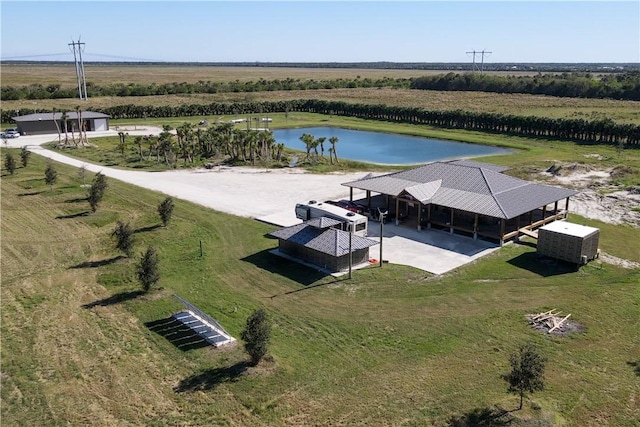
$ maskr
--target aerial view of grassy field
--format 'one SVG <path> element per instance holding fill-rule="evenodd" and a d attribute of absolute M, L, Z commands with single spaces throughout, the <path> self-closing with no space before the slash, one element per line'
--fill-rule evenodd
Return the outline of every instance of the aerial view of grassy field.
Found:
<path fill-rule="evenodd" d="M 638 303 L 639 271 L 596 261 L 578 269 L 535 262 L 535 247 L 511 244 L 494 254 L 441 277 L 396 265 L 356 271 L 352 280 L 324 276 L 267 253 L 277 243 L 263 236 L 275 227 L 218 212 L 177 200 L 173 220 L 165 227 L 160 226 L 156 206 L 165 196 L 111 180 L 102 205 L 95 214 L 90 213 L 77 169 L 57 164 L 58 180 L 51 188 L 43 182 L 45 159 L 33 155 L 28 166 L 2 175 L 2 415 L 6 425 L 123 425 L 476 425 L 468 421 L 509 422 L 513 425 L 633 425 L 638 418 Z M 171 295 L 182 296 L 216 318 L 237 338 L 249 313 L 260 306 L 266 308 L 274 324 L 269 357 L 257 367 L 248 367 L 241 345 L 230 349 L 180 348 L 154 327 L 180 308 Z M 544 389 L 526 398 L 524 410 L 498 416 L 517 407 L 517 397 L 506 392 L 509 357 L 523 342 L 534 342 L 548 360 Z M 601 247 L 613 255 L 638 262 L 639 228 L 588 221 L 602 230 Z M 530 329 L 524 315 L 556 308 L 571 314 L 584 331 L 565 337 L 550 337 Z M 140 294 L 134 274 L 137 255 L 151 244 L 159 249 L 161 281 L 149 294 Z M 116 252 L 111 234 L 117 220 L 129 222 L 135 231 L 135 256 L 130 259 Z"/>
<path fill-rule="evenodd" d="M 163 228 L 156 210 L 164 195 L 110 179 L 103 204 L 92 214 L 78 169 L 54 162 L 59 178 L 51 187 L 43 181 L 47 160 L 37 155 L 12 174 L 6 168 L 7 153 L 19 160 L 21 151 L 2 147 L 2 331 L 1 406 L 5 425 L 261 425 L 265 426 L 354 425 L 461 426 L 486 425 L 553 426 L 633 426 L 640 418 L 639 269 L 597 260 L 579 268 L 554 262 L 540 263 L 532 240 L 509 244 L 487 257 L 440 276 L 397 264 L 357 270 L 351 279 L 330 277 L 269 254 L 278 242 L 264 236 L 276 227 L 177 200 L 173 219 Z M 122 104 L 160 105 L 271 100 L 318 99 L 359 103 L 594 120 L 608 118 L 621 123 L 640 123 L 640 103 L 632 101 L 567 98 L 534 95 L 376 88 L 92 98 L 82 104 L 88 110 Z M 617 170 L 612 187 L 597 189 L 603 194 L 639 186 L 640 160 L 637 150 L 548 139 L 538 139 L 298 112 L 269 114 L 275 127 L 331 126 L 438 138 L 515 148 L 516 154 L 484 159 L 511 168 L 510 174 L 527 179 L 542 179 L 539 173 L 554 164 L 577 165 L 586 170 Z M 257 367 L 249 366 L 241 342 L 230 348 L 180 347 L 161 326 L 181 307 L 172 295 L 179 295 L 213 316 L 238 339 L 248 317 L 257 307 L 266 309 L 274 326 L 268 356 Z M 295 78 L 414 77 L 432 71 L 197 67 L 153 67 L 154 82 Z M 547 361 L 544 390 L 528 395 L 522 410 L 517 411 L 518 397 L 506 391 L 510 356 L 526 342 L 533 342 Z M 633 265 L 640 262 L 640 228 L 630 224 L 614 224 L 570 214 L 571 221 L 601 228 L 600 249 Z M 109 167 L 131 168 L 136 147 L 120 152 L 117 136 L 94 139 L 88 147 L 63 151 L 70 156 Z M 62 66 L 19 67 L 2 65 L 2 85 L 74 83 L 74 76 Z M 571 314 L 581 331 L 562 337 L 545 335 L 530 328 L 525 315 L 554 309 Z M 161 280 L 149 293 L 141 293 L 135 274 L 139 255 L 151 244 L 159 251 Z M 148 79 L 149 68 L 102 66 L 87 68 L 88 80 L 135 83 Z M 205 116 L 117 120 L 110 122 L 113 129 L 223 121 L 236 117 Z M 112 232 L 118 221 L 129 222 L 134 231 L 135 254 L 128 258 L 115 250 Z M 75 99 L 3 101 L 3 108 L 74 109 L 81 102 Z M 307 167 L 314 174 L 391 169 L 345 161 Z M 151 161 L 134 167 L 155 172 L 172 168 Z"/>

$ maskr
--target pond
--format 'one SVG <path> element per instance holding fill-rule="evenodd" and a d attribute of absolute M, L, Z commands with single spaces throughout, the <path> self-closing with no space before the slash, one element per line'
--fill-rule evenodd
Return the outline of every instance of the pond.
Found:
<path fill-rule="evenodd" d="M 300 139 L 303 133 L 312 134 L 315 138 L 326 137 L 324 144 L 325 156 L 329 156 L 329 138 L 337 136 L 336 151 L 339 159 L 345 159 L 370 163 L 397 165 L 406 165 L 482 156 L 509 154 L 514 150 L 497 147 L 466 143 L 386 133 L 354 130 L 332 127 L 310 127 L 293 129 L 280 129 L 272 130 L 277 143 L 283 143 L 289 148 L 305 151 L 305 145 Z"/>

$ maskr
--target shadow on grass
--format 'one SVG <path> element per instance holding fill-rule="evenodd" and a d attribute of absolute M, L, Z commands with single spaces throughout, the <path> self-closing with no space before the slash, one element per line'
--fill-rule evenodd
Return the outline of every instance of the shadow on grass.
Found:
<path fill-rule="evenodd" d="M 278 297 L 300 292 L 310 290 L 316 288 L 333 284 L 339 281 L 339 279 L 337 279 L 332 281 L 324 283 L 321 283 L 313 285 L 309 285 L 302 288 L 296 289 L 279 294 L 272 295 L 270 298 L 272 299 Z"/>
<path fill-rule="evenodd" d="M 270 249 L 268 249 L 248 256 L 242 259 L 242 261 L 249 262 L 262 269 L 288 278 L 305 286 L 312 284 L 327 276 L 327 274 L 314 269 L 276 255 L 270 253 Z"/>
<path fill-rule="evenodd" d="M 89 309 L 99 306 L 105 307 L 116 304 L 135 299 L 142 295 L 146 293 L 141 290 L 137 290 L 133 291 L 122 292 L 103 299 L 99 300 L 86 304 L 82 305 L 82 308 Z"/>
<path fill-rule="evenodd" d="M 64 215 L 58 216 L 54 218 L 58 219 L 71 219 L 86 216 L 90 215 L 91 212 L 89 211 L 82 211 L 84 212 L 79 212 L 74 214 Z"/>
<path fill-rule="evenodd" d="M 112 258 L 95 261 L 87 261 L 70 267 L 68 267 L 72 269 L 89 268 L 95 268 L 111 264 L 125 258 L 122 254 Z"/>
<path fill-rule="evenodd" d="M 512 265 L 519 268 L 525 269 L 544 277 L 578 272 L 578 266 L 570 263 L 545 257 L 541 257 L 535 252 L 526 252 L 508 261 Z"/>
<path fill-rule="evenodd" d="M 237 381 L 240 376 L 247 370 L 248 365 L 244 360 L 231 366 L 222 368 L 210 369 L 199 374 L 188 377 L 180 381 L 178 385 L 174 387 L 174 391 L 180 393 L 185 392 L 204 391 L 211 390 L 224 383 Z"/>
<path fill-rule="evenodd" d="M 482 427 L 505 426 L 509 425 L 513 422 L 514 418 L 510 415 L 509 411 L 499 408 L 494 408 L 487 407 L 483 408 L 476 408 L 459 416 L 453 417 L 449 420 L 448 426 L 453 427 Z"/>
<path fill-rule="evenodd" d="M 88 201 L 88 197 L 83 197 L 79 198 L 76 198 L 65 200 L 65 203 L 75 203 L 84 202 Z"/>
<path fill-rule="evenodd" d="M 634 371 L 637 376 L 640 376 L 640 359 L 634 362 L 632 361 L 627 362 L 627 364 L 633 368 L 634 368 Z"/>
<path fill-rule="evenodd" d="M 161 224 L 155 224 L 155 225 L 144 227 L 139 228 L 133 231 L 134 234 L 137 233 L 149 232 L 157 229 L 161 227 L 163 225 Z"/>
<path fill-rule="evenodd" d="M 172 316 L 167 318 L 145 323 L 145 326 L 150 330 L 160 335 L 182 351 L 187 351 L 210 346 L 212 345 L 199 335 Z"/>
<path fill-rule="evenodd" d="M 27 192 L 23 193 L 19 193 L 18 196 L 22 197 L 25 196 L 29 196 L 38 195 L 43 193 L 47 190 L 39 190 L 41 191 Z"/>

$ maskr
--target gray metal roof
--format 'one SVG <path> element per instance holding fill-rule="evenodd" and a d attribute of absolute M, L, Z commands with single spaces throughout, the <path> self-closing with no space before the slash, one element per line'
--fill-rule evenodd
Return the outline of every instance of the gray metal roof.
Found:
<path fill-rule="evenodd" d="M 505 219 L 513 218 L 530 211 L 577 194 L 574 190 L 537 184 L 500 173 L 508 168 L 474 161 L 455 161 L 453 162 L 436 162 L 413 169 L 345 183 L 343 185 L 364 190 L 368 190 L 397 197 L 403 193 L 409 194 L 422 203 L 430 203 L 465 211 Z"/>
<path fill-rule="evenodd" d="M 268 235 L 308 248 L 336 257 L 340 257 L 349 253 L 349 232 L 333 228 L 323 229 L 319 229 L 306 223 L 303 223 L 271 232 Z M 351 246 L 353 251 L 370 247 L 379 244 L 376 241 L 356 235 L 352 235 L 352 242 Z"/>
<path fill-rule="evenodd" d="M 11 118 L 17 122 L 47 121 L 52 121 L 55 117 L 55 120 L 61 120 L 63 112 L 58 112 L 54 113 L 39 113 L 17 116 Z M 110 116 L 106 114 L 96 112 L 88 111 L 82 111 L 81 114 L 83 119 L 109 118 Z M 66 112 L 68 120 L 77 120 L 78 116 L 77 112 L 73 111 L 74 112 Z"/>

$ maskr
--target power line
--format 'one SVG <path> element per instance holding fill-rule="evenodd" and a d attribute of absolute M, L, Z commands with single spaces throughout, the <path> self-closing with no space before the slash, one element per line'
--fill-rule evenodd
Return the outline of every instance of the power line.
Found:
<path fill-rule="evenodd" d="M 483 69 L 484 61 L 485 54 L 490 54 L 493 52 L 484 50 L 480 51 L 476 51 L 475 50 L 466 52 L 468 54 L 473 54 L 472 71 L 473 72 L 478 71 L 482 74 L 483 73 Z M 481 54 L 481 62 L 479 67 L 476 63 L 476 54 Z"/>
<path fill-rule="evenodd" d="M 70 52 L 68 52 L 64 53 L 44 54 L 30 55 L 26 55 L 7 57 L 2 57 L 0 60 L 2 61 L 15 60 L 29 58 L 47 57 L 54 56 L 68 56 Z"/>

